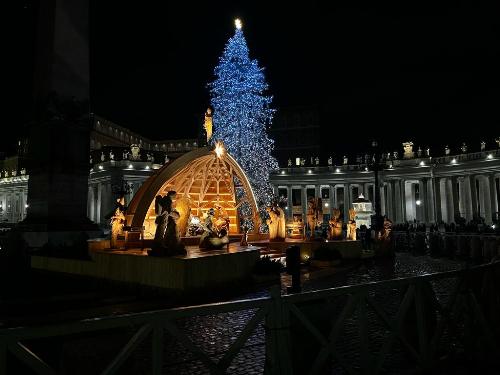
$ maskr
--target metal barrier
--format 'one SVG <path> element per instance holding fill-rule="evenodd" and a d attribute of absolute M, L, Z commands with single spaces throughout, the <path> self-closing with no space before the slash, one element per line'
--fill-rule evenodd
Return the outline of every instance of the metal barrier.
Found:
<path fill-rule="evenodd" d="M 72 323 L 29 328 L 0 329 L 0 375 L 6 375 L 9 361 L 13 357 L 39 374 L 57 374 L 54 370 L 29 348 L 27 341 L 65 336 L 82 333 L 96 333 L 118 328 L 139 327 L 134 335 L 115 357 L 111 358 L 107 367 L 101 374 L 115 374 L 142 341 L 151 336 L 152 374 L 162 374 L 165 332 L 174 337 L 213 374 L 224 374 L 261 321 L 265 327 L 265 374 L 320 374 L 332 366 L 339 366 L 351 374 L 379 374 L 391 367 L 390 359 L 400 351 L 405 357 L 405 365 L 412 365 L 421 369 L 429 369 L 443 354 L 447 354 L 460 343 L 465 348 L 479 345 L 495 359 L 498 353 L 500 293 L 498 280 L 500 261 L 462 270 L 369 283 L 282 296 L 278 288 L 272 289 L 270 298 L 262 298 L 82 320 Z M 252 309 L 253 315 L 223 355 L 217 360 L 209 356 L 176 323 L 177 319 L 239 311 Z M 347 358 L 343 353 L 347 341 L 357 355 L 356 360 Z M 297 363 L 303 350 L 309 350 L 307 363 Z"/>
<path fill-rule="evenodd" d="M 465 233 L 443 232 L 430 232 L 394 231 L 393 233 L 395 250 L 402 252 L 406 251 L 416 253 L 451 257 L 458 256 L 464 258 L 481 259 L 490 260 L 497 256 L 500 256 L 500 235 L 485 233 L 486 234 Z"/>

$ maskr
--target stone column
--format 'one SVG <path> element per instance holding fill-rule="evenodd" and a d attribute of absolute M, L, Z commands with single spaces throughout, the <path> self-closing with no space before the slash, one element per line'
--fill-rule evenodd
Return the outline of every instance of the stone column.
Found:
<path fill-rule="evenodd" d="M 301 201 L 302 213 L 303 217 L 302 217 L 304 225 L 306 223 L 307 207 L 307 189 L 305 185 L 301 186 L 301 193 L 302 191 L 301 197 Z"/>
<path fill-rule="evenodd" d="M 386 205 L 386 196 L 385 191 L 386 193 L 386 188 L 383 183 L 382 183 L 381 187 L 377 187 L 380 189 L 380 197 L 381 211 L 381 215 L 385 215 L 387 214 Z"/>
<path fill-rule="evenodd" d="M 453 209 L 452 188 L 452 184 L 451 179 L 447 177 L 443 179 L 444 185 L 444 191 L 442 192 L 442 196 L 444 199 L 446 210 L 445 221 L 449 223 L 453 222 Z"/>
<path fill-rule="evenodd" d="M 22 191 L 21 191 L 19 195 L 19 208 L 18 221 L 20 221 L 23 219 L 25 211 L 25 206 L 24 195 Z"/>
<path fill-rule="evenodd" d="M 97 186 L 97 192 L 96 209 L 96 213 L 95 222 L 98 224 L 100 224 L 101 220 L 102 204 L 102 183 L 98 183 Z"/>
<path fill-rule="evenodd" d="M 441 221 L 442 220 L 441 203 L 441 179 L 438 177 L 432 177 L 432 193 L 434 212 L 434 221 L 437 223 Z"/>
<path fill-rule="evenodd" d="M 315 188 L 315 197 L 317 198 L 321 198 L 321 185 L 316 185 Z"/>
<path fill-rule="evenodd" d="M 427 178 L 427 186 L 426 190 L 427 196 L 428 221 L 429 223 L 433 223 L 436 221 L 435 216 L 434 196 L 432 195 L 434 194 L 433 189 L 433 181 L 431 178 Z"/>
<path fill-rule="evenodd" d="M 490 195 L 491 207 L 492 215 L 500 211 L 500 205 L 497 199 L 496 183 L 496 179 L 494 174 L 489 174 L 488 176 L 488 180 L 490 191 Z"/>
<path fill-rule="evenodd" d="M 421 205 L 420 211 L 421 215 L 421 221 L 425 223 L 429 223 L 429 218 L 428 211 L 429 213 L 428 204 L 427 183 L 427 178 L 424 178 L 419 181 L 419 189 Z"/>
<path fill-rule="evenodd" d="M 460 215 L 459 204 L 458 197 L 459 193 L 458 188 L 458 181 L 456 176 L 452 176 L 454 177 L 451 177 L 451 182 L 452 202 L 452 214 L 451 219 L 454 223 L 455 217 Z"/>
<path fill-rule="evenodd" d="M 403 179 L 401 179 L 400 182 L 400 196 L 401 214 L 402 220 L 403 222 L 407 220 L 406 207 L 406 200 L 405 202 L 406 196 L 406 181 Z"/>
<path fill-rule="evenodd" d="M 344 222 L 347 222 L 349 219 L 349 210 L 351 206 L 351 188 L 350 184 L 346 183 L 345 185 L 344 183 Z"/>
<path fill-rule="evenodd" d="M 330 204 L 330 208 L 329 212 L 331 216 L 333 213 L 333 209 L 337 206 L 336 193 L 336 189 L 334 185 L 329 185 Z"/>
<path fill-rule="evenodd" d="M 392 181 L 388 180 L 390 181 L 386 181 L 386 190 L 387 194 L 386 199 L 386 213 L 387 217 L 391 220 L 394 220 L 394 217 L 392 209 Z"/>
<path fill-rule="evenodd" d="M 94 187 L 93 185 L 89 185 L 88 190 L 88 216 L 90 220 L 95 222 L 95 217 L 94 219 L 95 211 L 95 202 L 94 191 Z"/>
<path fill-rule="evenodd" d="M 469 221 L 473 219 L 473 213 L 472 192 L 473 192 L 470 181 L 470 176 L 464 176 L 461 186 L 461 195 L 463 203 L 463 204 L 460 205 L 463 206 L 464 211 L 466 220 Z"/>
<path fill-rule="evenodd" d="M 98 228 L 87 217 L 90 135 L 90 125 L 92 121 L 92 115 L 89 111 L 89 59 L 88 34 L 89 28 L 88 1 L 54 0 L 38 2 L 37 12 L 33 61 L 32 100 L 25 101 L 25 111 L 30 114 L 29 147 L 26 161 L 29 172 L 28 189 L 29 208 L 26 218 L 18 227 L 29 247 L 40 247 L 46 244 L 53 246 L 63 245 L 70 252 L 77 248 L 70 245 L 80 241 L 83 232 L 92 235 L 98 235 Z"/>
<path fill-rule="evenodd" d="M 395 183 L 392 179 L 388 184 L 389 189 L 388 193 L 389 199 L 389 207 L 388 205 L 389 211 L 389 217 L 392 221 L 396 222 L 396 217 L 395 196 Z"/>
<path fill-rule="evenodd" d="M 479 176 L 479 188 L 482 212 L 480 216 L 484 217 L 486 224 L 491 224 L 492 222 L 491 198 L 490 189 L 490 185 L 487 176 Z"/>
<path fill-rule="evenodd" d="M 468 184 L 468 188 L 470 195 L 470 203 L 472 215 L 472 218 L 476 217 L 479 215 L 478 210 L 477 193 L 475 179 L 476 181 L 476 177 L 475 175 L 471 175 L 466 177 Z"/>
<path fill-rule="evenodd" d="M 393 182 L 394 188 L 394 194 L 393 198 L 394 198 L 393 204 L 394 210 L 394 214 L 395 214 L 394 218 L 396 222 L 402 222 L 404 221 L 401 208 L 401 186 L 400 181 L 395 181 Z"/>
<path fill-rule="evenodd" d="M 458 179 L 459 183 L 459 208 L 461 216 L 466 218 L 466 220 L 471 220 L 471 210 L 469 206 L 471 200 L 466 197 L 468 196 L 467 187 L 468 185 L 465 177 Z"/>
<path fill-rule="evenodd" d="M 405 204 L 404 204 L 406 212 L 405 219 L 411 222 L 415 219 L 417 219 L 416 211 L 415 192 L 415 185 L 414 183 L 406 184 L 406 181 L 404 185 L 404 189 L 405 195 L 404 193 Z"/>
<path fill-rule="evenodd" d="M 363 194 L 363 195 L 367 200 L 369 197 L 369 193 L 368 195 L 369 189 L 369 187 L 370 183 L 361 183 L 360 185 L 359 183 L 358 194 L 358 195 Z"/>
<path fill-rule="evenodd" d="M 288 218 L 292 218 L 293 216 L 293 210 L 292 191 L 292 186 L 288 185 L 287 188 L 287 206 L 288 208 L 287 213 L 286 213 Z"/>

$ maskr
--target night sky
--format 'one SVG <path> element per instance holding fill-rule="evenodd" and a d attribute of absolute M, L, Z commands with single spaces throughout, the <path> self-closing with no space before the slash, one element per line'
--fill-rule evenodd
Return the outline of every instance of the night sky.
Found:
<path fill-rule="evenodd" d="M 207 83 L 212 80 L 214 68 L 227 40 L 234 31 L 233 18 L 241 17 L 251 54 L 264 68 L 276 109 L 312 104 L 323 109 L 323 133 L 331 139 L 332 150 L 363 147 L 375 136 L 387 147 L 401 149 L 400 143 L 407 139 L 423 145 L 457 145 L 464 141 L 471 142 L 471 149 L 478 149 L 480 139 L 484 139 L 493 147 L 493 138 L 500 135 L 500 80 L 497 72 L 500 68 L 499 7 L 493 2 L 483 6 L 476 2 L 456 2 L 450 7 L 375 8 L 359 2 L 351 3 L 308 1 L 295 6 L 288 2 L 229 1 L 193 2 L 162 2 L 163 5 L 138 3 L 92 1 L 91 6 L 91 97 L 94 112 L 153 139 L 191 137 L 197 134 L 202 116 L 209 102 Z M 11 107 L 16 111 L 7 116 L 13 127 L 11 136 L 1 139 L 2 150 L 13 143 L 25 119 L 23 107 L 30 90 L 33 18 L 30 14 L 30 2 L 25 2 L 13 15 L 19 20 L 13 45 L 19 60 L 14 68 Z"/>

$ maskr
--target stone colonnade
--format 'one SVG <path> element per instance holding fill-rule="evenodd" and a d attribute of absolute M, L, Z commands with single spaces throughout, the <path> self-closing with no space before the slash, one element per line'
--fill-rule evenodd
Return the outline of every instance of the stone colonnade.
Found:
<path fill-rule="evenodd" d="M 407 222 L 433 223 L 443 221 L 447 223 L 456 222 L 456 218 L 460 217 L 468 221 L 479 217 L 483 218 L 487 224 L 491 224 L 500 210 L 499 204 L 500 188 L 500 173 L 495 172 L 487 173 L 473 173 L 462 175 L 434 176 L 432 172 L 429 176 L 421 176 L 415 177 L 407 175 L 397 177 L 392 173 L 382 178 L 380 183 L 381 213 L 397 223 Z M 321 178 L 314 182 L 310 181 L 312 176 L 307 175 L 307 183 L 301 183 L 295 178 L 293 182 L 273 181 L 275 194 L 286 196 L 288 204 L 286 210 L 289 218 L 306 214 L 308 196 L 322 197 L 323 214 L 331 214 L 334 208 L 340 208 L 346 220 L 353 201 L 361 194 L 373 202 L 374 183 L 352 179 L 335 182 L 328 182 Z"/>

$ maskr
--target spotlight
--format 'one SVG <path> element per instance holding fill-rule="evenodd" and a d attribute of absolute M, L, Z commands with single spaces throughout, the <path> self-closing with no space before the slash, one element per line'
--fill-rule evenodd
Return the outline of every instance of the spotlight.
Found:
<path fill-rule="evenodd" d="M 223 156 L 224 152 L 224 147 L 222 143 L 223 142 L 218 141 L 215 146 L 215 152 L 218 158 L 221 158 Z"/>
<path fill-rule="evenodd" d="M 487 159 L 489 160 L 493 159 L 493 155 L 491 153 L 487 155 Z"/>
<path fill-rule="evenodd" d="M 340 168 L 336 168 L 335 171 L 336 173 L 340 173 Z"/>
<path fill-rule="evenodd" d="M 419 206 L 421 205 L 421 200 L 416 200 L 416 205 Z"/>

